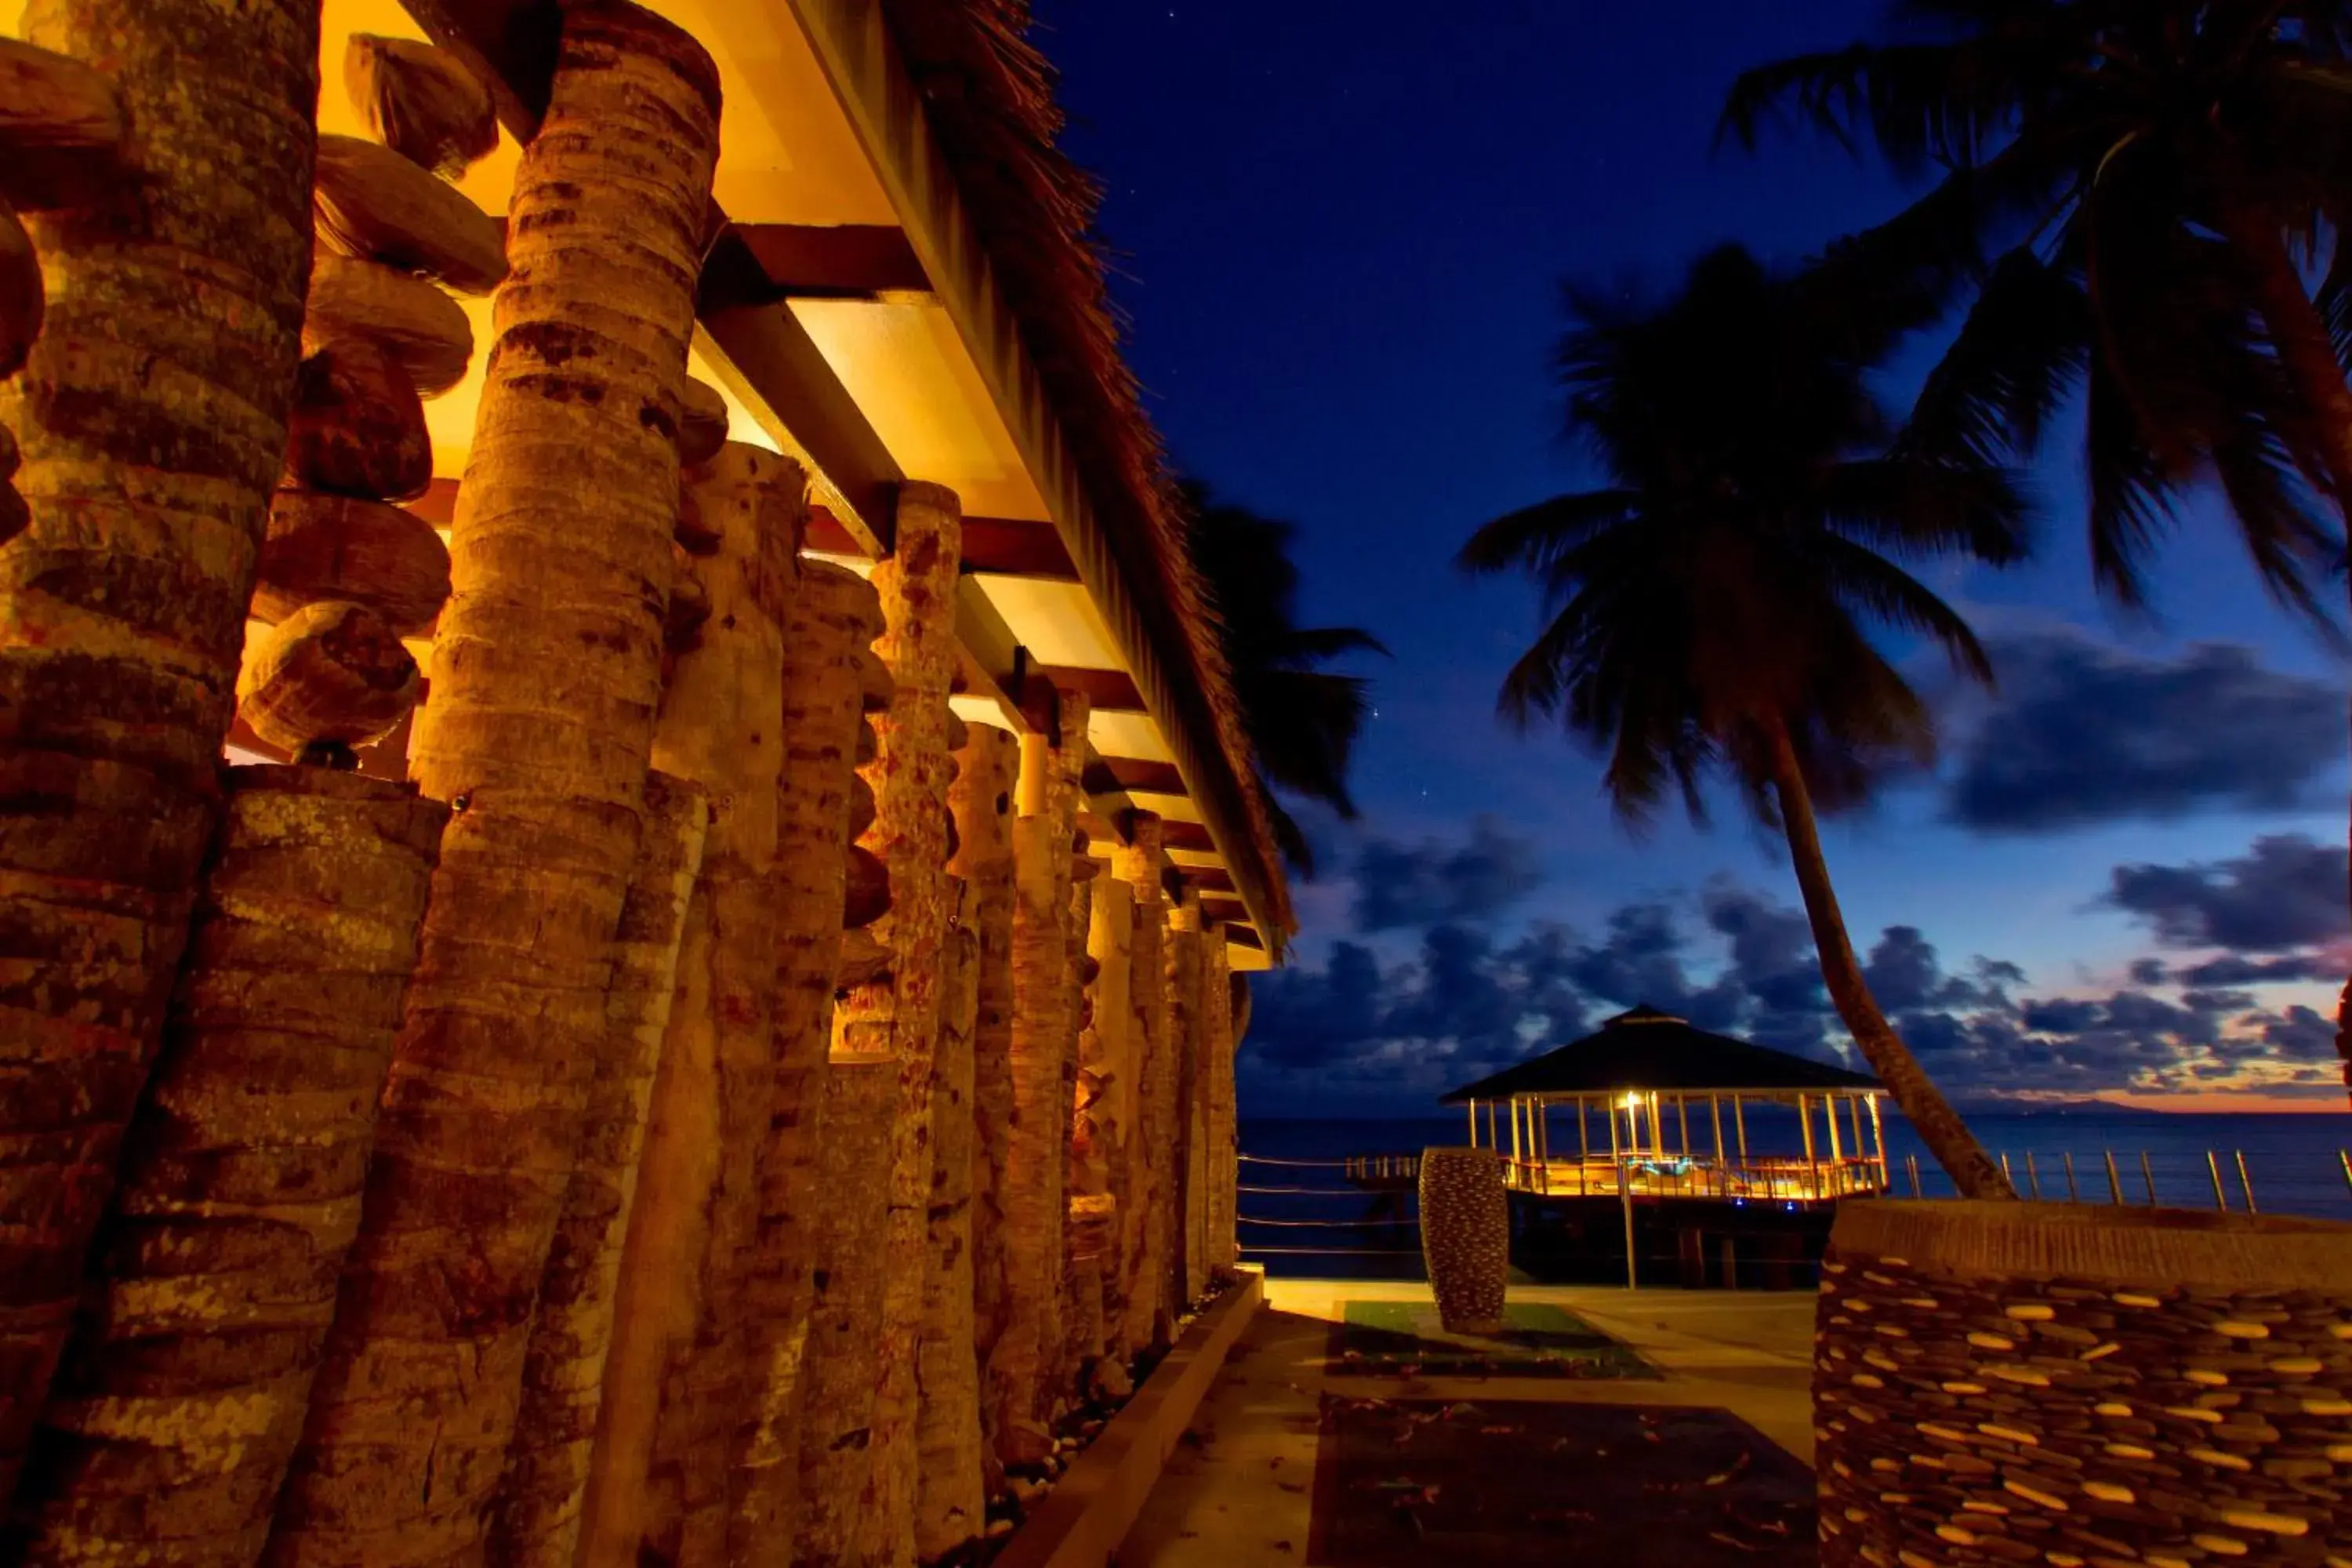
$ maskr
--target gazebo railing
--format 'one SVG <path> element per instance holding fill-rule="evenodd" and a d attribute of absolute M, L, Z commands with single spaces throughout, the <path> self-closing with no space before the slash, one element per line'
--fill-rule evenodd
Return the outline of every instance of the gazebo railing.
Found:
<path fill-rule="evenodd" d="M 1819 1203 L 1847 1197 L 1877 1195 L 1888 1189 L 1887 1174 L 1876 1157 L 1728 1159 L 1639 1152 L 1613 1157 L 1604 1154 L 1537 1160 L 1506 1158 L 1507 1184 L 1514 1190 L 1550 1197 L 1685 1198 L 1733 1202 Z"/>

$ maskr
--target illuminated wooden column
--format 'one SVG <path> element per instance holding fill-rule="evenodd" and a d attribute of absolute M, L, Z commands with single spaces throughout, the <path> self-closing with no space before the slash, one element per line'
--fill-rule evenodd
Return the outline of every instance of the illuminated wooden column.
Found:
<path fill-rule="evenodd" d="M 0 350 L 0 543 L 6 545 L 0 598 L 0 792 L 10 802 L 0 847 L 0 910 L 8 962 L 0 973 L 0 1499 L 8 1495 L 78 1302 L 84 1255 L 105 1206 L 122 1136 L 152 1065 L 216 814 L 221 739 L 230 726 L 246 607 L 271 494 L 282 470 L 309 258 L 320 9 L 314 0 L 263 0 L 229 8 L 195 0 L 36 5 L 24 30 L 41 49 L 10 75 L 6 155 L 18 176 L 40 172 L 37 153 L 60 132 L 71 188 L 52 192 L 25 226 L 7 217 L 7 322 Z M 133 173 L 113 156 L 128 126 Z"/>
<path fill-rule="evenodd" d="M 1168 1206 L 1173 1185 L 1175 1062 L 1170 1047 L 1168 990 L 1165 964 L 1167 909 L 1162 875 L 1162 824 L 1155 814 L 1137 811 L 1127 814 L 1127 841 L 1113 855 L 1115 875 L 1130 889 L 1134 906 L 1130 992 L 1133 1020 L 1129 1053 L 1133 1065 L 1127 1147 L 1129 1198 L 1121 1223 L 1127 1287 L 1125 1336 L 1130 1352 L 1163 1342 L 1168 1325 L 1171 1288 Z"/>
<path fill-rule="evenodd" d="M 976 928 L 977 889 L 959 876 L 949 881 L 950 930 L 941 955 L 940 1017 L 930 1072 L 930 1180 L 926 1214 L 925 1271 L 915 1370 L 917 1484 L 912 1527 L 914 1563 L 933 1563 L 978 1537 L 985 1522 L 981 1400 L 976 1341 L 972 1215 L 975 1128 L 972 1109 L 975 1040 L 981 1003 L 982 941 Z M 960 751 L 967 767 L 975 757 L 971 746 Z"/>
<path fill-rule="evenodd" d="M 1086 1107 L 1077 1127 L 1092 1126 L 1091 1140 L 1074 1129 L 1073 1223 L 1080 1228 L 1073 1251 L 1083 1250 L 1091 1224 L 1099 1220 L 1102 1337 L 1098 1376 L 1108 1377 L 1113 1388 L 1122 1383 L 1134 1346 L 1128 1334 L 1129 1270 L 1128 1221 L 1134 1205 L 1129 1145 L 1132 1135 L 1134 1010 L 1131 996 L 1135 919 L 1132 888 L 1114 876 L 1098 873 L 1091 886 L 1087 953 L 1097 968 L 1087 993 L 1087 1022 L 1080 1039 L 1078 1102 Z"/>
<path fill-rule="evenodd" d="M 795 1534 L 803 1412 L 819 1225 L 824 1209 L 845 1195 L 820 1177 L 835 984 L 842 947 L 845 848 L 870 820 L 872 795 L 852 770 L 866 701 L 887 704 L 887 689 L 867 696 L 868 646 L 883 626 L 874 588 L 843 566 L 805 559 L 785 632 L 781 736 L 786 760 L 780 787 L 775 877 L 782 893 L 775 956 L 774 1028 L 777 1079 L 760 1177 L 760 1224 L 744 1285 L 742 1310 L 754 1338 L 751 1365 L 751 1415 L 730 1481 L 730 1562 L 749 1564 L 789 1547 Z"/>
<path fill-rule="evenodd" d="M 933 1167 L 930 1147 L 930 1089 L 948 928 L 948 791 L 952 766 L 948 699 L 957 663 L 954 616 L 961 536 L 961 508 L 953 492 L 932 483 L 908 483 L 898 492 L 892 552 L 873 571 L 887 627 L 875 645 L 895 684 L 890 707 L 874 717 L 877 756 L 862 772 L 876 794 L 877 818 L 860 840 L 888 869 L 893 907 L 874 930 L 890 958 L 890 980 L 864 989 L 862 1025 L 879 1034 L 898 1070 L 887 1170 L 883 1254 L 888 1272 L 877 1332 L 880 1360 L 869 1442 L 873 1467 L 863 1508 L 864 1526 L 880 1532 L 887 1561 L 911 1561 L 917 1474 L 916 1348 L 922 1317 L 928 1210 Z"/>
<path fill-rule="evenodd" d="M 1076 1019 L 1071 978 L 1084 946 L 1072 950 L 1068 909 L 1073 883 L 1070 845 L 1078 795 L 1071 778 L 1083 763 L 1087 699 L 1076 694 L 1056 699 L 1018 741 L 1016 814 L 1012 825 L 1011 992 L 1003 1079 L 1007 1096 L 993 1195 L 1000 1242 L 993 1255 L 1003 1271 L 992 1338 L 984 1331 L 983 1393 L 994 1457 L 1000 1465 L 1038 1465 L 1052 1452 L 1051 1419 L 1064 1339 L 1065 1237 L 1071 1091 L 1065 1071 L 1076 1058 Z"/>
<path fill-rule="evenodd" d="M 682 383 L 717 142 L 719 76 L 708 54 L 677 27 L 632 5 L 567 8 L 546 118 L 524 153 L 509 209 L 510 276 L 497 298 L 498 327 L 452 530 L 453 595 L 437 626 L 430 700 L 415 724 L 411 769 L 425 794 L 459 807 L 445 837 L 353 1251 L 269 1552 L 273 1564 L 442 1564 L 476 1555 L 513 1433 L 542 1270 L 576 1161 L 595 1061 L 605 1037 L 614 941 L 635 856 L 659 690 L 663 595 L 670 575 L 679 481 L 668 416 Z"/>
<path fill-rule="evenodd" d="M 1207 1081 L 1204 1140 L 1208 1196 L 1206 1228 L 1209 1266 L 1213 1274 L 1230 1270 L 1237 1265 L 1237 1103 L 1229 951 L 1222 924 L 1208 924 L 1203 952 L 1203 1059 Z"/>
<path fill-rule="evenodd" d="M 607 1006 L 608 1034 L 592 1079 L 585 1133 L 542 1279 L 526 1363 L 522 1405 L 493 1516 L 488 1556 L 503 1568 L 569 1568 L 574 1560 L 611 1339 L 625 1243 L 635 1197 L 655 1080 L 676 993 L 676 971 L 688 908 L 699 875 L 709 820 L 709 798 L 701 786 L 658 773 L 648 775 L 644 827 L 618 928 Z"/>
<path fill-rule="evenodd" d="M 1072 875 L 1064 928 L 1074 960 L 1067 972 L 1068 1045 L 1063 1066 L 1066 1112 L 1062 1121 L 1064 1213 L 1060 1248 L 1062 1336 L 1052 1363 L 1048 1396 L 1056 1409 L 1087 1395 L 1092 1372 L 1103 1360 L 1105 1336 L 1105 1260 L 1112 1226 L 1107 1194 L 1107 1151 L 1096 1125 L 1097 1096 L 1082 1060 L 1090 1047 L 1097 962 L 1087 952 L 1097 887 L 1103 875 L 1103 865 L 1087 851 L 1087 835 L 1075 831 L 1068 858 Z M 1073 780 L 1073 800 L 1080 795 Z"/>
<path fill-rule="evenodd" d="M 85 1309 L 53 1388 L 15 1505 L 22 1564 L 173 1561 L 236 1563 L 255 1560 L 297 1440 L 344 1251 L 357 1227 L 374 1100 L 383 1089 L 446 807 L 397 784 L 322 767 L 236 767 L 154 1077 L 126 1135 L 123 1173 L 85 1289 Z"/>
<path fill-rule="evenodd" d="M 983 724 L 971 726 L 950 796 L 960 846 L 949 869 L 968 883 L 966 926 L 977 936 L 973 1054 L 971 1196 L 969 1224 L 973 1308 L 973 1348 L 982 1378 L 981 1426 L 992 1450 L 997 1401 L 985 1384 L 985 1373 L 1003 1339 L 1011 1313 L 1008 1194 L 1015 1117 L 1012 1045 L 1014 1026 L 1013 928 L 1016 899 L 1013 811 L 1023 742 L 1008 731 Z"/>
<path fill-rule="evenodd" d="M 687 474 L 686 503 L 713 543 L 693 568 L 712 614 L 673 664 L 654 745 L 656 765 L 706 786 L 713 815 L 677 963 L 677 995 L 654 1088 L 651 1121 L 625 1246 L 603 1407 L 585 1507 L 582 1563 L 624 1568 L 649 1553 L 669 1561 L 704 1561 L 723 1548 L 728 1448 L 745 1395 L 744 1344 L 736 1286 L 757 1229 L 756 1160 L 766 1137 L 775 1078 L 772 1003 L 781 887 L 774 876 L 782 770 L 782 640 L 794 587 L 805 479 L 797 462 L 748 444 L 730 442 L 709 464 Z"/>
<path fill-rule="evenodd" d="M 1170 1266 L 1175 1306 L 1180 1311 L 1205 1293 L 1206 1257 L 1202 1204 L 1206 1194 L 1206 1152 L 1202 1093 L 1204 1023 L 1202 995 L 1202 920 L 1197 890 L 1186 888 L 1181 903 L 1169 911 L 1167 969 L 1170 995 L 1169 1051 L 1173 1059 L 1173 1148 L 1171 1158 L 1171 1190 L 1167 1203 L 1170 1228 Z"/>

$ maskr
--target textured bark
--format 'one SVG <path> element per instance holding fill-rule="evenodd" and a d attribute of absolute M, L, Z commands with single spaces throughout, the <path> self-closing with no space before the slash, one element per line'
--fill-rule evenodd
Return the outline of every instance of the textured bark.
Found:
<path fill-rule="evenodd" d="M 1108 1161 L 1096 1125 L 1094 1080 L 1079 1063 L 1093 1025 L 1090 986 L 1097 966 L 1087 950 L 1099 865 L 1082 851 L 1067 856 L 1073 872 L 1066 915 L 1066 946 L 1075 960 L 1067 965 L 1067 1029 L 1063 1067 L 1063 1112 L 1057 1130 L 1062 1143 L 1061 1179 L 1064 1195 L 1060 1246 L 1062 1335 L 1048 1393 L 1057 1402 L 1083 1398 L 1091 1372 L 1104 1354 L 1104 1263 L 1106 1235 L 1110 1226 L 1107 1191 Z"/>
<path fill-rule="evenodd" d="M 940 1016 L 931 1072 L 932 1178 L 928 1213 L 921 1326 L 917 1356 L 919 1479 L 913 1529 L 915 1561 L 933 1563 L 981 1534 L 985 1509 L 971 1236 L 975 1131 L 972 1113 L 975 1037 L 980 1010 L 981 939 L 973 927 L 978 898 L 969 882 L 950 881 L 950 906 L 958 912 L 943 952 Z"/>
<path fill-rule="evenodd" d="M 1207 1087 L 1204 1138 L 1208 1197 L 1206 1226 L 1209 1267 L 1213 1279 L 1229 1273 L 1237 1266 L 1236 1223 L 1237 1184 L 1236 1106 L 1231 976 L 1228 948 L 1222 926 L 1209 925 L 1202 987 L 1204 1019 L 1203 1063 Z"/>
<path fill-rule="evenodd" d="M 776 1078 L 772 1011 L 782 889 L 774 878 L 782 762 L 783 634 L 793 601 L 806 479 L 793 460 L 740 442 L 685 477 L 685 492 L 719 542 L 697 568 L 713 609 L 694 647 L 678 653 L 663 701 L 652 753 L 658 766 L 706 786 L 714 814 L 680 951 L 678 989 L 655 1085 L 637 1202 L 631 1215 L 583 1531 L 583 1564 L 706 1563 L 724 1559 L 727 1474 L 740 1413 L 748 1409 L 745 1326 L 737 1310 L 741 1268 L 758 1229 L 757 1157 L 766 1140 Z"/>
<path fill-rule="evenodd" d="M 585 1133 L 544 1271 L 524 1368 L 522 1406 L 494 1515 L 487 1556 L 505 1568 L 572 1568 L 613 1327 L 624 1244 L 635 1202 L 654 1080 L 673 1005 L 677 968 L 686 913 L 700 871 L 709 819 L 709 795 L 698 784 L 656 772 L 646 779 L 643 829 L 620 917 L 606 1006 L 607 1030 L 589 1089 Z"/>
<path fill-rule="evenodd" d="M 84 1253 L 105 1205 L 118 1147 L 156 1047 L 217 802 L 216 763 L 230 718 L 254 562 L 283 452 L 308 268 L 319 18 L 317 0 L 37 0 L 22 19 L 28 41 L 102 68 L 137 128 L 136 176 L 105 191 L 105 204 L 28 219 L 47 292 L 45 325 L 23 372 L 0 385 L 0 421 L 22 450 L 15 482 L 31 521 L 0 549 L 0 1496 L 10 1488 L 71 1317 Z"/>
<path fill-rule="evenodd" d="M 1135 921 L 1133 889 L 1107 873 L 1093 880 L 1087 952 L 1097 966 L 1095 980 L 1087 989 L 1089 1025 L 1080 1039 L 1080 1079 L 1076 1099 L 1089 1113 L 1095 1135 L 1073 1170 L 1073 1214 L 1102 1225 L 1100 1259 L 1103 1359 L 1123 1366 L 1138 1348 L 1128 1333 L 1129 1287 L 1128 1223 L 1135 1205 L 1129 1152 L 1135 1097 L 1133 1041 L 1137 1029 L 1131 990 Z"/>
<path fill-rule="evenodd" d="M 334 1303 L 336 1274 L 358 1224 L 362 1180 L 446 807 L 399 784 L 327 770 L 269 765 L 232 770 L 227 805 L 154 1076 L 127 1137 L 121 1184 L 96 1251 L 93 1279 L 16 1500 L 9 1560 L 34 1564 L 159 1560 L 197 1568 L 251 1564 L 260 1553 Z"/>
<path fill-rule="evenodd" d="M 805 1568 L 833 1568 L 875 1562 L 883 1531 L 866 1500 L 874 1457 L 872 1436 L 881 1363 L 877 1330 L 894 1263 L 884 1254 L 887 1218 L 886 1182 L 898 1089 L 898 1064 L 889 1056 L 856 1048 L 874 1042 L 877 1031 L 862 1027 L 866 1004 L 881 986 L 861 987 L 836 1006 L 835 1047 L 824 1079 L 819 1187 L 830 1199 L 819 1207 L 800 1449 L 800 1496 L 789 1562 Z M 887 1021 L 878 1034 L 887 1044 Z"/>
<path fill-rule="evenodd" d="M 1083 747 L 1083 726 L 1066 710 L 1055 715 L 1062 747 L 1052 733 L 1026 733 L 1018 741 L 1018 815 L 1009 837 L 1013 880 L 1005 975 L 1011 988 L 1003 1077 L 1006 1099 L 1001 1152 L 992 1151 L 993 1217 L 1000 1233 L 1003 1281 L 996 1322 L 982 1344 L 988 1432 L 1000 1466 L 1034 1466 L 1049 1456 L 1062 1344 L 1069 1090 L 1063 1073 L 1074 1037 L 1070 977 L 1075 957 L 1069 942 L 1070 837 L 1075 794 L 1062 787 L 1061 752 Z"/>
<path fill-rule="evenodd" d="M 1171 1226 L 1170 1265 L 1178 1310 L 1186 1310 L 1205 1292 L 1205 1234 L 1201 1205 L 1205 1194 L 1205 1145 L 1203 1133 L 1202 1052 L 1204 1031 L 1201 994 L 1202 925 L 1197 892 L 1187 889 L 1182 904 L 1170 911 L 1166 968 L 1170 994 L 1170 1053 L 1173 1058 L 1175 1147 L 1171 1152 L 1172 1189 L 1168 1205 Z"/>
<path fill-rule="evenodd" d="M 1013 1053 L 1016 1026 L 1014 837 L 1013 800 L 1024 742 L 1005 730 L 975 724 L 961 752 L 950 799 L 961 846 L 949 869 L 968 884 L 966 927 L 977 936 L 971 1113 L 974 1146 L 971 1213 L 974 1331 L 972 1346 L 983 1378 L 980 1428 L 988 1446 L 987 1489 L 993 1491 L 1001 1480 L 999 1423 L 1005 1412 L 999 1390 L 999 1355 L 1014 1316 L 1012 1261 L 1024 1239 L 1013 1237 L 1013 1228 L 1045 1217 L 1012 1205 L 1017 1184 L 1010 1166 L 1020 1134 Z"/>
<path fill-rule="evenodd" d="M 2014 1200 L 2016 1194 L 2002 1169 L 1989 1156 L 1886 1019 L 1871 993 L 1851 941 L 1830 879 L 1802 769 L 1784 728 L 1771 732 L 1774 786 L 1793 864 L 1829 996 L 1866 1061 L 1966 1199 Z"/>
<path fill-rule="evenodd" d="M 1161 876 L 1161 823 L 1152 813 L 1131 812 L 1126 823 L 1128 840 L 1113 853 L 1114 874 L 1131 890 L 1134 910 L 1129 994 L 1132 1016 L 1125 1138 L 1129 1194 L 1122 1203 L 1122 1231 L 1126 1276 L 1125 1342 L 1131 1352 L 1167 1342 L 1171 1315 L 1169 1198 L 1172 1190 L 1174 1060 L 1169 1044 L 1169 1009 L 1165 963 L 1167 908 Z"/>
<path fill-rule="evenodd" d="M 416 722 L 411 766 L 427 795 L 464 805 L 445 839 L 365 1205 L 306 1433 L 269 1551 L 274 1563 L 439 1563 L 476 1555 L 513 1432 L 535 1299 L 581 1142 L 585 1102 L 604 1038 L 613 942 L 634 858 L 658 692 L 661 624 L 678 484 L 665 416 L 683 372 L 716 138 L 719 88 L 710 58 L 677 28 L 632 6 L 568 7 L 548 115 L 523 157 L 509 210 L 512 273 L 496 300 L 497 335 L 452 530 L 453 595 L 436 637 L 431 698 Z"/>
<path fill-rule="evenodd" d="M 898 1092 L 892 1127 L 885 1245 L 891 1269 L 879 1321 L 880 1365 L 865 1515 L 882 1534 L 881 1559 L 899 1565 L 912 1561 L 918 1419 L 915 1360 L 923 1292 L 926 1216 L 933 1173 L 929 1110 L 932 1054 L 939 1026 L 941 956 L 949 933 L 947 893 L 950 688 L 955 671 L 954 603 L 961 521 L 953 493 L 935 485 L 913 483 L 899 491 L 893 553 L 877 564 L 873 576 L 887 626 L 876 645 L 895 683 L 890 707 L 873 718 L 877 756 L 864 771 L 877 795 L 877 819 L 860 842 L 887 865 L 894 907 L 875 928 L 895 960 L 893 980 L 874 997 L 866 1027 L 887 1026 L 887 1047 L 898 1065 Z"/>
<path fill-rule="evenodd" d="M 786 763 L 780 788 L 776 879 L 782 891 L 773 1002 L 778 1079 L 760 1172 L 759 1232 L 745 1279 L 742 1310 L 752 1334 L 751 1418 L 740 1437 L 730 1485 L 730 1560 L 740 1565 L 788 1560 L 795 1531 L 802 1424 L 817 1238 L 827 1192 L 820 1168 L 835 980 L 841 944 L 845 850 L 851 814 L 851 750 L 862 720 L 858 658 L 883 626 L 874 590 L 838 565 L 803 561 L 800 586 L 785 629 L 782 734 Z"/>

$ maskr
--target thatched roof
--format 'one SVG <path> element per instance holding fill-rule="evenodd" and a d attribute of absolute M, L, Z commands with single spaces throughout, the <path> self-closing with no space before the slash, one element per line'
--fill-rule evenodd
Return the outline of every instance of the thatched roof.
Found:
<path fill-rule="evenodd" d="M 1057 147 L 1065 119 L 1055 97 L 1056 71 L 1032 42 L 1029 0 L 882 0 L 883 16 L 923 103 L 931 133 L 947 162 L 1050 401 L 1092 508 L 1138 595 L 1173 636 L 1163 655 L 1185 658 L 1170 673 L 1203 694 L 1217 728 L 1215 741 L 1237 778 L 1276 921 L 1287 931 L 1293 922 L 1276 842 L 1206 585 L 1191 560 L 1186 516 L 1136 379 L 1120 353 L 1121 322 L 1108 292 L 1105 258 L 1093 229 L 1102 188 Z"/>
<path fill-rule="evenodd" d="M 1824 1063 L 1694 1027 L 1685 1021 L 1643 1005 L 1605 1021 L 1599 1032 L 1447 1094 L 1444 1104 L 1532 1095 L 1608 1094 L 1630 1090 L 1699 1093 L 1740 1090 L 1801 1092 L 1874 1089 L 1879 1086 L 1874 1078 Z"/>

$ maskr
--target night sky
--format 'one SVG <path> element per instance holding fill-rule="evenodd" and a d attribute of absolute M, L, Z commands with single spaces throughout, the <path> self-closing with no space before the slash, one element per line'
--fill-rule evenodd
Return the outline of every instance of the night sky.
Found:
<path fill-rule="evenodd" d="M 1724 797 L 1710 832 L 1667 816 L 1637 843 L 1599 798 L 1599 764 L 1556 732 L 1513 733 L 1493 713 L 1499 677 L 1538 625 L 1530 590 L 1460 578 L 1450 559 L 1467 531 L 1496 513 L 1591 481 L 1561 440 L 1549 367 L 1562 279 L 1669 281 L 1705 246 L 1729 237 L 1790 264 L 1893 209 L 1904 193 L 1884 172 L 1792 134 L 1753 156 L 1713 144 L 1717 109 L 1739 68 L 1869 33 L 1879 7 L 1858 0 L 1695 0 L 1675 8 L 1480 0 L 1444 8 L 1393 0 L 1039 0 L 1044 45 L 1063 70 L 1071 150 L 1109 187 L 1101 228 L 1119 254 L 1133 359 L 1179 463 L 1237 501 L 1297 522 L 1307 623 L 1362 625 L 1396 656 L 1361 661 L 1378 706 L 1356 770 L 1360 823 L 1307 812 L 1323 871 L 1296 889 L 1303 927 L 1291 970 L 1261 978 L 1244 1081 L 1254 1113 L 1419 1112 L 1433 1095 L 1645 1001 L 1763 1042 L 1833 1056 L 1841 1048 L 1783 855 Z M 2263 596 L 2218 510 L 2189 508 L 2159 567 L 2157 616 L 2120 620 L 2090 592 L 2072 445 L 2059 440 L 2035 477 L 2044 516 L 2038 563 L 2012 573 L 1954 572 L 1937 583 L 1993 644 L 2003 686 L 1994 699 L 1950 692 L 1930 663 L 1917 668 L 1943 712 L 1945 763 L 1824 836 L 1849 921 L 1883 1004 L 1955 1094 L 2158 1095 L 2180 1109 L 2342 1105 L 2326 1023 L 2347 954 L 2343 662 Z M 1906 361 L 1915 379 L 1937 345 L 1923 341 Z"/>

